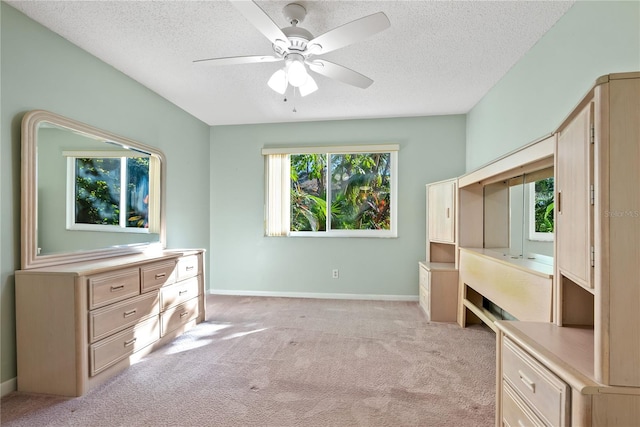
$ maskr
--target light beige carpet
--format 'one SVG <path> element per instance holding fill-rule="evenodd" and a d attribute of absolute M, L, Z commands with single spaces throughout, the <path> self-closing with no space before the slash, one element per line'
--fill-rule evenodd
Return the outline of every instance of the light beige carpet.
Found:
<path fill-rule="evenodd" d="M 72 399 L 14 392 L 1 400 L 1 425 L 6 426 L 283 426 L 491 426 L 494 422 L 495 377 L 495 334 L 484 326 L 463 329 L 454 324 L 429 323 L 416 303 L 398 302 L 209 296 L 207 321 L 81 398 Z"/>

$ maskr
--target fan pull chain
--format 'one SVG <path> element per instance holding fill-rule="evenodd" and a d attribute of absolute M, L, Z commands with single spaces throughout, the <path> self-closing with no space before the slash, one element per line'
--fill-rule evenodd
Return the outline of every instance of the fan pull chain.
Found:
<path fill-rule="evenodd" d="M 293 90 L 293 102 L 294 100 L 293 105 L 293 113 L 297 113 L 297 111 L 295 105 L 296 95 L 295 97 L 296 93 L 296 87 L 294 87 Z"/>
<path fill-rule="evenodd" d="M 292 86 L 293 94 L 292 93 L 293 104 L 293 108 L 292 112 L 297 114 L 297 110 L 295 105 L 296 93 L 296 87 Z M 287 99 L 286 93 L 283 99 L 283 102 L 288 102 L 288 97 Z"/>

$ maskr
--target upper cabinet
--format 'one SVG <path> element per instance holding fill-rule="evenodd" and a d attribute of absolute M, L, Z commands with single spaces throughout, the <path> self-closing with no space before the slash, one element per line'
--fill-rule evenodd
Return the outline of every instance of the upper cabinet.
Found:
<path fill-rule="evenodd" d="M 570 118 L 558 133 L 556 152 L 556 173 L 557 249 L 556 261 L 558 272 L 586 289 L 593 289 L 593 230 L 594 184 L 593 179 L 594 115 L 594 99 L 592 98 Z"/>
<path fill-rule="evenodd" d="M 448 243 L 455 244 L 455 206 L 456 180 L 449 180 L 428 185 L 427 198 L 428 196 L 428 233 L 429 241 L 433 242 Z"/>

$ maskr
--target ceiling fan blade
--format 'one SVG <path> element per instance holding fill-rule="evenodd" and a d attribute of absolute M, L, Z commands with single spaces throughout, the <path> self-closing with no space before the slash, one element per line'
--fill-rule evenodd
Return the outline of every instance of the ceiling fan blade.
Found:
<path fill-rule="evenodd" d="M 384 30 L 390 26 L 390 22 L 387 16 L 383 12 L 380 12 L 352 21 L 318 36 L 308 42 L 308 47 L 315 45 L 319 46 L 317 54 L 323 54 L 365 39 L 379 32 Z"/>
<path fill-rule="evenodd" d="M 194 60 L 193 63 L 202 63 L 202 64 L 218 66 L 227 65 L 245 64 L 252 63 L 258 63 L 275 62 L 283 60 L 283 58 L 274 56 L 266 55 L 258 55 L 254 56 L 244 56 L 228 57 L 214 58 Z"/>
<path fill-rule="evenodd" d="M 287 42 L 288 38 L 286 36 L 278 26 L 257 4 L 252 1 L 244 0 L 231 0 L 231 2 L 243 15 L 249 21 L 264 35 L 274 44 Z"/>
<path fill-rule="evenodd" d="M 324 60 L 317 59 L 307 62 L 310 70 L 330 78 L 338 80 L 344 83 L 365 89 L 373 83 L 373 80 L 355 71 L 337 64 Z"/>

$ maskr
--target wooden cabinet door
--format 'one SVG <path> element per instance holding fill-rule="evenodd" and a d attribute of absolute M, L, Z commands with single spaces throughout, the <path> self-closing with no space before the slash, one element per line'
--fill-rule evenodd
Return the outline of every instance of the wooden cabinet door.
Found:
<path fill-rule="evenodd" d="M 451 243 L 455 243 L 455 190 L 456 186 L 455 181 L 449 181 L 428 186 L 428 220 L 429 240 L 437 242 Z"/>
<path fill-rule="evenodd" d="M 592 270 L 593 230 L 592 222 L 593 148 L 591 141 L 593 129 L 593 101 L 580 111 L 558 135 L 556 151 L 556 225 L 557 253 L 555 254 L 558 272 L 587 289 L 593 288 Z"/>

